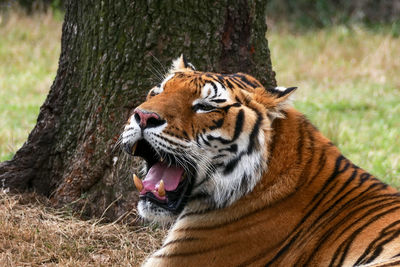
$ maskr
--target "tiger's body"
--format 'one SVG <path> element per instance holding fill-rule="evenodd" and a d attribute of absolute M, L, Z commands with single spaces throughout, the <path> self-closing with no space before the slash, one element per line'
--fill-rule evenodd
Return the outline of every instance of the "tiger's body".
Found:
<path fill-rule="evenodd" d="M 168 203 L 174 196 L 167 188 L 172 181 L 166 181 L 166 198 L 161 196 L 160 185 L 152 187 L 148 183 L 162 179 L 147 175 L 143 182 L 139 212 L 145 218 L 161 221 L 173 221 L 172 226 L 161 248 L 148 258 L 143 266 L 360 266 L 370 264 L 396 264 L 400 251 L 400 195 L 398 191 L 382 182 L 352 163 L 299 112 L 289 105 L 288 98 L 295 88 L 265 90 L 259 82 L 252 77 L 244 74 L 224 75 L 199 72 L 190 69 L 181 57 L 174 64 L 175 68 L 163 83 L 151 91 L 148 100 L 141 105 L 129 121 L 123 134 L 123 143 L 129 152 L 141 137 L 152 146 L 162 161 L 171 154 L 178 158 L 175 164 L 188 164 L 182 168 L 191 170 L 185 179 L 180 178 L 179 185 L 188 180 L 189 185 L 181 204 Z"/>

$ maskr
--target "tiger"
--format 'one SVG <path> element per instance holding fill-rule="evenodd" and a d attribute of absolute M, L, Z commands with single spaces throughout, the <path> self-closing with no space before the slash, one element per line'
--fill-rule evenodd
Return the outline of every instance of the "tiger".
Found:
<path fill-rule="evenodd" d="M 143 158 L 146 163 L 144 178 L 134 175 L 134 182 L 139 192 L 138 213 L 146 220 L 171 226 L 161 247 L 146 259 L 142 266 L 397 266 L 400 262 L 400 195 L 396 189 L 382 182 L 344 157 L 337 147 L 327 138 L 300 112 L 293 107 L 292 100 L 296 87 L 265 88 L 256 78 L 244 73 L 226 74 L 197 71 L 183 55 L 172 61 L 172 66 L 161 83 L 150 90 L 145 101 L 133 110 L 122 132 L 122 147 L 128 154 Z"/>

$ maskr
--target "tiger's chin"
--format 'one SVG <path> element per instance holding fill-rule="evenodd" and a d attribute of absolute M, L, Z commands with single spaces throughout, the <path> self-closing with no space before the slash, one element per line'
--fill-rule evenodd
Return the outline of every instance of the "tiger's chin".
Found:
<path fill-rule="evenodd" d="M 191 193 L 193 175 L 194 171 L 192 168 L 181 164 L 182 160 L 177 160 L 177 157 L 162 151 L 156 151 L 145 139 L 141 139 L 133 145 L 126 145 L 125 150 L 131 155 L 140 157 L 145 160 L 147 165 L 144 179 L 140 179 L 138 176 L 134 175 L 134 183 L 139 192 L 138 212 L 141 217 L 146 220 L 162 224 L 168 224 L 173 222 L 184 208 Z"/>
<path fill-rule="evenodd" d="M 165 209 L 160 207 L 156 204 L 152 202 L 146 200 L 140 199 L 138 203 L 137 209 L 141 218 L 145 219 L 146 221 L 151 222 L 157 223 L 163 226 L 172 224 L 177 218 L 177 215 Z"/>

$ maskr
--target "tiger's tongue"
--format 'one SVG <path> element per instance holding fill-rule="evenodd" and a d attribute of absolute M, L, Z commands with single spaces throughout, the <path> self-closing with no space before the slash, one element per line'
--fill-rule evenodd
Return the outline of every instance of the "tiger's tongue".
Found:
<path fill-rule="evenodd" d="M 170 167 L 160 162 L 158 162 L 151 167 L 146 176 L 144 180 L 142 181 L 144 186 L 145 191 L 151 191 L 158 188 L 158 185 L 161 179 L 164 181 L 164 188 L 168 191 L 172 191 L 176 189 L 180 181 L 184 171 L 183 168 L 174 166 Z"/>

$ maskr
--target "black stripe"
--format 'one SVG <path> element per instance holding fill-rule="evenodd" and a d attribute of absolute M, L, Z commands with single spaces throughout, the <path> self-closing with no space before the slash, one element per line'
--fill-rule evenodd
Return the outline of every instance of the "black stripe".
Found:
<path fill-rule="evenodd" d="M 209 101 L 217 103 L 223 103 L 227 101 L 224 99 L 212 99 Z"/>
<path fill-rule="evenodd" d="M 375 201 L 366 204 L 358 207 L 350 212 L 344 217 L 339 221 L 332 225 L 333 220 L 345 210 L 349 206 L 358 206 L 352 201 L 357 198 L 357 196 L 350 200 L 344 205 L 339 208 L 336 212 L 327 218 L 326 218 L 325 222 L 321 224 L 317 227 L 315 227 L 314 223 L 310 223 L 312 228 L 315 228 L 311 233 L 309 229 L 304 232 L 311 236 L 316 232 L 321 230 L 326 232 L 319 238 L 318 243 L 314 246 L 313 253 L 309 254 L 308 259 L 304 264 L 305 265 L 309 264 L 313 257 L 320 251 L 320 247 L 339 229 L 342 224 L 348 222 L 350 218 L 354 218 L 354 215 L 361 211 L 363 211 L 367 208 L 371 207 L 379 203 L 379 206 L 367 210 L 364 214 L 359 216 L 361 218 L 371 213 L 371 211 L 375 211 L 382 208 L 382 201 L 390 201 L 398 197 L 389 196 L 381 197 L 384 199 L 374 199 Z M 337 240 L 347 231 L 343 231 L 337 235 Z M 360 201 L 361 203 L 365 203 L 364 201 Z M 364 191 L 365 193 L 368 189 Z M 353 224 L 358 222 L 354 222 Z M 349 227 L 347 230 L 351 228 Z"/>
<path fill-rule="evenodd" d="M 188 139 L 189 139 L 189 137 L 186 131 L 184 130 L 182 130 L 182 134 Z"/>
<path fill-rule="evenodd" d="M 399 260 L 395 260 L 395 261 L 391 262 L 384 264 L 386 263 L 384 263 L 376 266 L 379 267 L 385 267 L 396 266 L 398 267 L 400 264 L 400 259 Z"/>
<path fill-rule="evenodd" d="M 380 198 L 386 198 L 389 200 L 395 197 L 392 195 L 379 195 L 376 197 L 364 196 L 363 198 L 362 196 L 368 193 L 371 193 L 371 189 L 373 189 L 378 184 L 372 184 L 367 188 L 363 191 L 357 194 L 357 195 L 350 199 L 336 210 L 336 212 L 332 214 L 329 218 L 326 219 L 324 223 L 319 226 L 320 229 L 322 229 L 331 223 L 332 219 L 336 218 L 339 215 L 348 208 L 355 207 L 356 207 L 361 204 L 363 206 L 359 206 L 354 210 L 348 213 L 345 220 L 343 221 L 347 221 L 350 218 L 357 212 L 372 205 L 381 203 L 382 199 Z M 365 204 L 367 200 L 377 200 L 375 199 L 380 199 L 379 201 Z M 316 228 L 314 223 L 313 221 L 312 226 L 314 228 Z M 313 234 L 313 232 L 307 231 L 308 234 Z M 379 188 L 376 190 L 380 190 Z M 340 233 L 343 234 L 344 232 Z"/>
<path fill-rule="evenodd" d="M 212 159 L 216 159 L 228 156 L 225 154 L 219 154 L 217 155 L 212 157 Z M 221 152 L 220 150 L 219 152 Z"/>
<path fill-rule="evenodd" d="M 254 125 L 250 135 L 249 138 L 249 144 L 247 150 L 247 154 L 249 155 L 253 152 L 256 142 L 257 141 L 258 141 L 257 136 L 258 136 L 262 120 L 263 120 L 262 114 L 257 110 L 253 109 L 253 110 L 257 115 L 257 119 L 255 125 Z M 258 142 L 256 143 L 258 144 Z"/>
<path fill-rule="evenodd" d="M 265 266 L 269 266 L 288 250 L 297 239 L 299 236 L 301 232 L 299 232 L 281 249 L 280 249 L 278 253 L 269 261 L 265 264 Z M 264 253 L 261 255 L 265 255 Z M 260 255 L 257 256 L 260 257 Z"/>
<path fill-rule="evenodd" d="M 232 83 L 227 79 L 225 81 L 227 85 L 228 88 L 233 89 L 234 89 L 234 87 Z"/>
<path fill-rule="evenodd" d="M 240 100 L 238 96 L 235 96 L 235 101 L 241 104 L 243 104 L 241 100 Z"/>
<path fill-rule="evenodd" d="M 226 175 L 230 174 L 234 170 L 241 158 L 241 157 L 246 153 L 242 151 L 238 156 L 231 160 L 227 163 L 223 172 L 224 175 Z"/>
<path fill-rule="evenodd" d="M 214 90 L 214 96 L 217 97 L 218 89 L 218 88 L 214 82 L 210 82 Z"/>
<path fill-rule="evenodd" d="M 364 252 L 355 263 L 355 265 L 366 264 L 370 263 L 374 260 L 380 255 L 383 250 L 383 246 L 391 241 L 400 235 L 400 229 L 395 230 L 391 230 L 389 229 L 400 224 L 400 220 L 397 220 L 386 227 L 382 230 L 381 231 L 379 236 L 374 240 L 369 245 Z M 373 254 L 368 257 L 367 256 L 372 253 Z M 383 238 L 387 238 L 383 240 L 382 241 Z"/>
<path fill-rule="evenodd" d="M 318 207 L 321 202 L 323 201 L 324 197 L 322 197 L 318 202 L 314 204 L 314 205 L 306 214 L 302 219 L 294 228 L 295 230 L 289 235 L 293 235 L 295 231 L 298 231 L 296 230 L 301 228 L 300 227 L 309 217 Z M 348 167 L 349 166 L 345 166 L 342 170 L 339 170 L 341 163 L 342 160 L 345 159 L 341 154 L 337 159 L 334 171 L 331 175 L 330 179 L 328 179 L 328 181 L 333 179 L 335 177 L 342 172 L 344 172 Z M 280 251 L 283 250 L 287 250 L 295 240 L 302 232 L 302 230 L 299 230 L 295 235 L 295 236 L 291 238 L 285 246 L 285 247 L 280 250 L 276 255 L 266 266 L 276 260 L 278 255 L 282 255 L 284 253 Z M 325 183 L 323 190 L 327 187 L 329 183 Z M 310 202 L 310 204 L 316 200 L 316 198 Z M 321 190 L 317 195 L 321 194 Z M 326 193 L 323 194 L 326 195 Z"/>
<path fill-rule="evenodd" d="M 194 194 L 190 196 L 189 201 L 194 201 L 208 199 L 210 198 L 210 195 L 207 193 L 203 192 L 199 192 L 199 193 Z M 197 187 L 202 184 L 206 181 L 210 179 L 206 178 L 204 179 L 197 185 L 195 186 Z"/>
<path fill-rule="evenodd" d="M 348 195 L 358 188 L 354 187 L 345 194 L 343 195 L 332 204 L 328 208 L 324 210 L 324 212 L 317 217 L 312 224 L 312 228 L 314 228 L 314 232 L 306 231 L 307 234 L 311 235 L 315 232 L 320 230 L 322 227 L 315 225 L 331 212 L 333 208 L 338 208 L 338 211 L 336 213 L 340 213 L 339 210 L 343 210 L 343 209 L 346 205 L 347 204 L 351 202 L 351 199 L 339 208 L 338 207 L 337 205 Z M 350 178 L 346 181 L 338 191 L 338 192 L 342 192 L 350 183 L 356 176 L 357 174 L 357 170 L 355 170 L 352 174 Z M 330 199 L 332 200 L 326 201 L 327 203 L 331 202 L 334 198 Z M 335 216 L 331 216 L 333 218 L 337 217 L 336 216 L 338 214 L 335 214 Z"/>
<path fill-rule="evenodd" d="M 233 136 L 231 140 L 225 139 L 221 137 L 215 137 L 211 135 L 207 135 L 207 139 L 211 141 L 213 140 L 217 140 L 223 144 L 226 144 L 234 142 L 239 136 L 242 131 L 243 126 L 244 122 L 244 111 L 241 109 L 240 109 L 237 116 L 235 126 L 234 132 Z"/>
<path fill-rule="evenodd" d="M 238 150 L 238 146 L 237 144 L 233 144 L 231 145 L 227 148 L 223 148 L 218 150 L 219 153 L 220 151 L 220 153 L 225 151 L 233 153 L 236 153 Z"/>
<path fill-rule="evenodd" d="M 234 77 L 238 77 L 241 81 L 253 88 L 259 87 L 258 85 L 253 83 L 254 82 L 249 81 L 245 75 L 237 74 L 233 74 Z"/>
<path fill-rule="evenodd" d="M 281 251 L 276 254 L 274 258 L 269 261 L 265 264 L 266 267 L 270 266 L 273 262 L 274 261 L 282 255 L 295 241 L 300 233 L 300 231 Z M 266 256 L 267 252 L 265 251 L 263 251 L 255 256 L 237 265 L 238 266 L 248 266 L 265 256 Z"/>
<path fill-rule="evenodd" d="M 206 248 L 207 249 L 197 249 L 194 251 L 177 253 L 165 254 L 158 255 L 154 255 L 151 257 L 158 258 L 163 258 L 182 257 L 187 257 L 202 254 L 217 250 L 230 246 L 234 245 L 237 242 L 230 242 L 228 243 L 222 244 L 218 246 Z"/>
<path fill-rule="evenodd" d="M 164 152 L 172 151 L 174 153 L 178 153 L 182 154 L 186 153 L 186 150 L 179 148 L 173 149 L 172 150 L 170 146 L 165 145 L 161 143 L 157 143 L 157 146 L 162 147 L 164 151 Z M 168 152 L 170 153 L 172 152 Z"/>
<path fill-rule="evenodd" d="M 356 187 L 355 187 L 350 190 L 344 195 L 337 200 L 316 219 L 312 224 L 312 228 L 314 228 L 314 231 L 310 232 L 311 231 L 307 231 L 307 235 L 312 235 L 316 232 L 325 227 L 331 223 L 332 219 L 336 218 L 346 208 L 351 205 L 353 206 L 357 203 L 353 202 L 358 199 L 363 195 L 368 192 L 369 192 L 372 187 L 368 187 L 367 189 L 360 193 L 359 193 L 354 197 L 350 199 L 345 203 L 342 206 L 338 207 L 337 206 L 344 198 L 358 188 Z M 319 221 L 329 213 L 333 208 L 336 208 L 337 210 L 327 218 L 326 217 L 325 222 L 321 223 L 320 225 L 316 226 L 316 223 Z M 357 175 L 356 174 L 356 170 L 352 175 L 353 176 Z M 341 189 L 341 190 L 344 189 L 344 185 Z M 351 179 L 348 180 L 352 180 L 352 177 Z"/>
<path fill-rule="evenodd" d="M 222 83 L 225 79 L 224 80 L 224 75 L 219 74 L 215 74 L 215 75 L 220 82 Z"/>
<path fill-rule="evenodd" d="M 197 184 L 193 185 L 197 187 L 198 187 L 210 179 L 210 177 L 212 176 L 208 175 L 206 177 Z M 204 193 L 203 191 L 203 196 L 207 195 L 208 197 L 209 195 L 208 193 Z M 200 196 L 200 193 L 199 194 Z"/>
<path fill-rule="evenodd" d="M 239 103 L 233 103 L 233 104 L 222 107 L 220 107 L 220 109 L 226 112 L 231 108 L 234 107 L 239 107 L 242 105 Z"/>
<path fill-rule="evenodd" d="M 400 209 L 400 207 L 395 207 L 383 212 L 378 214 L 373 217 L 360 227 L 357 230 L 353 231 L 352 235 L 343 242 L 341 244 L 337 250 L 336 250 L 332 259 L 329 266 L 342 266 L 345 259 L 349 251 L 350 247 L 354 240 L 364 229 L 377 220 L 381 218 L 381 217 L 394 211 Z M 400 202 L 398 201 L 394 201 L 393 204 L 397 204 Z M 339 256 L 340 258 L 338 263 L 336 263 L 336 262 Z"/>
<path fill-rule="evenodd" d="M 231 77 L 231 82 L 232 82 L 238 87 L 241 89 L 245 89 L 246 87 L 242 82 L 233 77 Z"/>
<path fill-rule="evenodd" d="M 344 194 L 341 194 L 353 181 L 357 176 L 358 172 L 358 169 L 354 169 L 351 175 L 343 184 L 337 191 L 337 193 L 333 193 L 332 197 L 328 200 L 329 199 L 325 198 L 325 203 L 329 203 L 335 199 L 336 197 L 340 196 L 334 203 L 330 205 L 330 207 L 320 216 L 323 216 L 328 213 L 331 209 L 335 207 L 346 197 L 351 193 L 359 188 L 353 186 L 351 189 Z"/>
<path fill-rule="evenodd" d="M 359 185 L 363 184 L 364 182 L 368 180 L 371 176 L 372 175 L 368 173 L 364 173 L 360 175 L 359 178 Z"/>
<path fill-rule="evenodd" d="M 162 244 L 162 248 L 164 248 L 170 245 L 179 243 L 183 243 L 188 242 L 195 241 L 199 240 L 199 238 L 189 237 L 182 237 L 184 238 L 180 238 L 173 240 L 172 240 L 163 245 Z"/>
<path fill-rule="evenodd" d="M 315 201 L 316 201 L 317 198 L 319 198 L 321 194 L 325 191 L 329 184 L 333 182 L 336 177 L 340 174 L 343 173 L 349 168 L 350 164 L 346 158 L 342 155 L 339 155 L 336 160 L 334 170 L 332 174 L 330 176 L 326 181 L 323 186 L 315 196 L 314 194 L 313 200 L 312 198 L 311 203 Z M 341 169 L 341 165 L 344 160 L 345 164 Z"/>
<path fill-rule="evenodd" d="M 221 128 L 224 122 L 224 118 L 220 118 L 222 119 L 216 120 L 211 121 L 215 124 L 213 125 L 208 128 L 211 130 L 213 130 Z"/>
<path fill-rule="evenodd" d="M 206 145 L 210 147 L 212 146 L 204 137 L 203 135 L 197 135 L 201 137 L 201 139 L 204 143 Z M 200 144 L 198 141 L 197 139 L 197 143 Z"/>
<path fill-rule="evenodd" d="M 189 147 L 184 145 L 183 145 L 176 142 L 168 138 L 166 138 L 166 137 L 156 133 L 153 133 L 154 135 L 163 140 L 167 142 L 168 143 L 172 144 L 183 149 L 187 149 Z M 157 145 L 162 145 L 159 143 L 157 143 Z"/>
<path fill-rule="evenodd" d="M 178 220 L 182 219 L 186 217 L 198 215 L 202 215 L 207 213 L 211 211 L 213 211 L 217 208 L 215 206 L 212 206 L 208 207 L 208 208 L 196 211 L 188 212 L 183 214 L 179 216 Z"/>
<path fill-rule="evenodd" d="M 384 194 L 378 195 L 374 197 L 367 195 L 360 199 L 355 203 L 353 202 L 354 203 L 349 202 L 354 206 L 362 205 L 356 209 L 349 213 L 348 216 L 352 215 L 359 211 L 362 211 L 363 208 L 367 208 L 373 205 L 378 204 L 382 204 L 383 206 L 383 201 L 395 200 L 399 199 L 399 195 L 397 193 L 395 194 Z M 354 225 L 354 223 L 344 228 L 339 234 L 339 236 L 342 236 L 347 231 Z M 376 211 L 378 210 L 374 208 L 374 209 L 369 210 L 363 214 L 364 215 L 360 217 L 364 217 L 372 213 L 370 212 L 372 211 Z M 369 186 L 369 188 L 373 188 L 373 187 L 378 184 L 373 184 Z M 367 201 L 370 200 L 374 202 L 368 203 Z M 380 191 L 380 187 L 379 189 L 378 187 L 376 191 Z M 364 194 L 367 190 L 366 190 L 362 193 Z M 378 208 L 383 208 L 379 206 L 378 206 Z M 380 202 L 376 201 L 379 200 Z M 363 203 L 367 202 L 366 204 Z"/>
<path fill-rule="evenodd" d="M 307 180 L 307 176 L 308 178 L 312 169 L 310 165 L 311 165 L 314 160 L 315 153 L 314 140 L 313 132 L 311 131 L 310 127 L 306 127 L 308 138 L 308 144 L 307 148 L 309 152 L 308 155 L 309 156 L 307 161 L 303 168 L 303 170 L 300 176 L 301 185 L 300 183 L 298 186 L 298 187 L 302 186 Z"/>
<path fill-rule="evenodd" d="M 381 188 L 375 188 L 378 186 L 382 184 L 383 183 L 374 183 L 376 184 L 372 184 L 362 191 L 357 193 L 354 197 L 350 199 L 345 203 L 337 209 L 337 211 L 331 216 L 332 220 L 342 213 L 342 211 L 347 209 L 346 208 L 358 207 L 357 206 L 359 205 L 363 205 L 360 207 L 365 208 L 378 202 L 374 202 L 364 205 L 363 204 L 367 203 L 365 202 L 369 200 L 374 200 L 382 198 L 386 198 L 391 199 L 394 197 L 392 194 L 386 195 L 378 195 L 374 197 L 371 197 L 370 194 L 381 190 Z M 351 212 L 347 215 L 350 219 L 353 214 L 362 209 L 359 207 Z M 325 227 L 326 225 L 330 223 L 331 219 L 327 219 L 325 223 L 326 224 L 321 225 L 320 229 L 321 228 Z M 343 234 L 344 232 L 340 233 Z"/>
<path fill-rule="evenodd" d="M 235 223 L 242 220 L 247 218 L 260 212 L 262 212 L 270 207 L 266 206 L 255 210 L 248 213 L 243 214 L 241 217 L 231 219 L 231 220 L 221 223 L 214 224 L 208 225 L 203 225 L 199 226 L 189 227 L 178 229 L 175 231 L 204 231 L 213 230 L 224 227 L 230 224 Z M 196 213 L 194 213 L 190 215 L 199 215 Z"/>
<path fill-rule="evenodd" d="M 327 160 L 326 152 L 326 148 L 324 146 L 321 152 L 320 156 L 318 160 L 318 164 L 317 164 L 319 167 L 312 177 L 309 180 L 306 186 L 310 186 L 311 183 L 315 181 L 316 177 L 319 176 L 322 171 L 325 167 Z"/>

